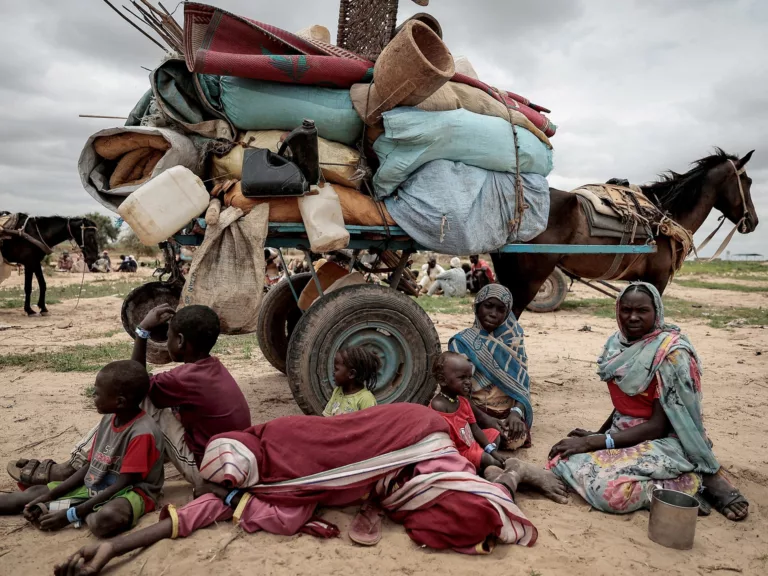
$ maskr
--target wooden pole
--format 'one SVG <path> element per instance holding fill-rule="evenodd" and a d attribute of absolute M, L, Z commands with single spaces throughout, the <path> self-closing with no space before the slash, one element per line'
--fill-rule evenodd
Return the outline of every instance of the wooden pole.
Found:
<path fill-rule="evenodd" d="M 165 47 L 136 25 L 121 12 L 113 5 L 107 0 L 102 0 L 118 14 L 127 22 L 155 44 L 162 49 L 167 53 L 170 53 Z"/>

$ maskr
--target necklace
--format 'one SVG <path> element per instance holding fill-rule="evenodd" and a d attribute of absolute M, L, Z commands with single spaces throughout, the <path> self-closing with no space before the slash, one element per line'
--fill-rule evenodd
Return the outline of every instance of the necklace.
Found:
<path fill-rule="evenodd" d="M 444 398 L 451 403 L 456 403 L 457 401 L 457 399 L 449 397 L 441 391 L 438 393 Z"/>

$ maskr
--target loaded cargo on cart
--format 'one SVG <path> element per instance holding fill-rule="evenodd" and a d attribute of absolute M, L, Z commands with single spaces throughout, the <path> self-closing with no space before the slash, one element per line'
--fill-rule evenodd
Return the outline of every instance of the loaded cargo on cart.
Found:
<path fill-rule="evenodd" d="M 125 300 L 122 322 L 130 335 L 149 307 L 166 302 L 181 306 L 206 303 L 220 315 L 223 334 L 257 333 L 263 356 L 287 376 L 294 397 L 305 413 L 320 414 L 333 390 L 333 357 L 348 346 L 366 346 L 383 360 L 375 393 L 378 402 L 427 402 L 435 390 L 429 367 L 442 348 L 431 319 L 414 300 L 420 293 L 408 265 L 415 251 L 426 250 L 459 257 L 474 254 L 602 254 L 620 265 L 626 255 L 653 252 L 655 233 L 636 218 L 647 206 L 628 211 L 627 187 L 582 190 L 579 203 L 603 205 L 600 216 L 613 209 L 613 237 L 591 245 L 546 242 L 551 196 L 547 178 L 553 167 L 552 139 L 556 131 L 544 108 L 517 94 L 485 84 L 465 58 L 452 56 L 436 18 L 422 12 L 397 25 L 397 1 L 342 0 L 335 46 L 327 29 L 317 24 L 295 34 L 203 4 L 185 3 L 183 27 L 162 7 L 143 1 L 140 18 L 160 38 L 167 57 L 150 74 L 150 88 L 136 105 L 124 126 L 101 130 L 88 138 L 78 164 L 84 189 L 104 206 L 118 213 L 145 244 L 162 244 L 166 262 L 161 281 L 141 286 Z M 564 277 L 549 278 L 553 263 L 522 307 L 543 287 L 561 302 L 565 289 Z M 307 262 L 307 272 L 289 275 L 282 249 L 300 250 Z M 282 260 L 285 277 L 265 292 L 265 266 L 273 259 Z M 150 341 L 150 361 L 170 362 L 161 334 Z M 197 247 L 189 270 L 183 275 L 178 257 L 181 246 Z"/>

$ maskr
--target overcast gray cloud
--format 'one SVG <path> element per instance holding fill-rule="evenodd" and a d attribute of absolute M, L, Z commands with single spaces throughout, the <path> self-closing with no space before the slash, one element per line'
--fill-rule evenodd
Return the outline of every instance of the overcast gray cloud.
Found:
<path fill-rule="evenodd" d="M 765 223 L 768 219 L 768 67 L 764 61 L 768 48 L 768 2 L 757 0 L 546 0 L 526 3 L 512 0 L 433 0 L 427 10 L 439 19 L 453 54 L 467 56 L 485 81 L 521 94 L 552 109 L 551 119 L 560 127 L 554 139 L 557 166 L 549 181 L 554 187 L 567 188 L 620 176 L 639 183 L 650 180 L 663 170 L 686 171 L 688 164 L 719 146 L 736 155 L 757 149 L 749 168 L 754 202 Z M 149 86 L 145 69 L 158 65 L 163 52 L 131 28 L 99 0 L 0 0 L 0 161 L 0 209 L 72 215 L 102 208 L 83 191 L 75 165 L 85 139 L 96 130 L 114 125 L 115 121 L 78 119 L 78 113 L 125 116 Z M 338 0 L 284 0 L 277 2 L 246 0 L 211 0 L 224 9 L 294 31 L 312 24 L 324 24 L 335 34 Z M 759 252 L 768 255 L 768 228 L 764 222 L 753 235 L 735 237 L 730 252 Z M 423 9 L 406 0 L 400 0 L 402 18 Z M 716 225 L 713 215 L 697 237 L 699 241 Z"/>

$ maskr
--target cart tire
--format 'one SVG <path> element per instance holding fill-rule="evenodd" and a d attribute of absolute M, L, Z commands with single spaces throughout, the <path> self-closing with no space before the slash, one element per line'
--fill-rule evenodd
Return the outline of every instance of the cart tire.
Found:
<path fill-rule="evenodd" d="M 564 273 L 558 269 L 555 269 L 542 285 L 533 301 L 527 305 L 527 310 L 538 313 L 543 313 L 556 311 L 561 306 L 567 295 L 568 291 L 568 279 Z"/>
<path fill-rule="evenodd" d="M 317 416 L 322 413 L 333 391 L 333 361 L 337 351 L 349 346 L 364 346 L 378 355 L 382 362 L 377 384 L 373 391 L 378 403 L 407 402 L 425 404 L 432 398 L 436 384 L 431 375 L 431 364 L 440 352 L 440 340 L 433 324 L 426 312 L 410 297 L 391 289 L 374 285 L 357 285 L 343 288 L 319 299 L 306 311 L 293 331 L 288 348 L 287 373 L 291 390 L 297 403 L 304 413 Z"/>
<path fill-rule="evenodd" d="M 269 291 L 264 295 L 259 313 L 257 328 L 257 338 L 262 354 L 271 365 L 282 373 L 286 373 L 286 360 L 289 342 L 291 334 L 302 315 L 288 281 L 284 279 L 271 287 Z M 291 276 L 291 283 L 299 296 L 312 277 L 311 273 L 304 273 Z"/>

